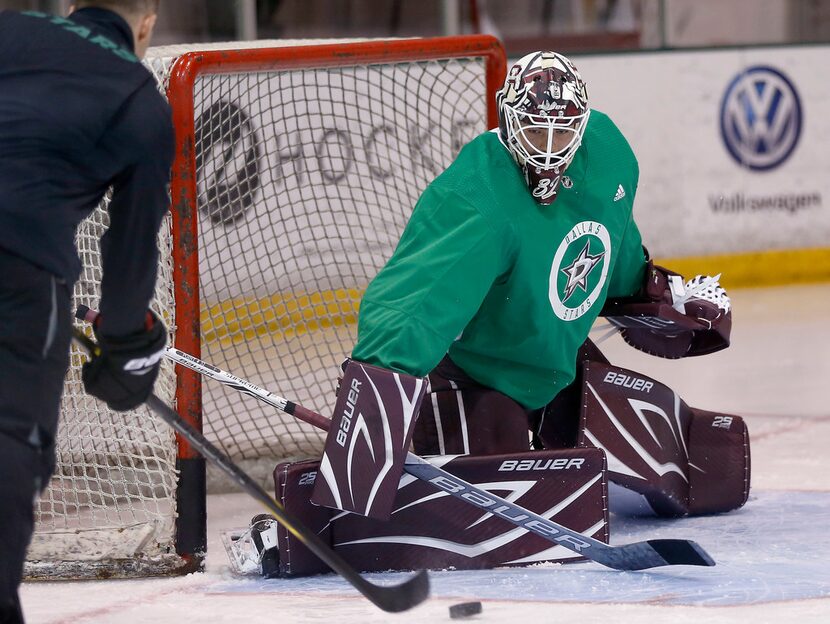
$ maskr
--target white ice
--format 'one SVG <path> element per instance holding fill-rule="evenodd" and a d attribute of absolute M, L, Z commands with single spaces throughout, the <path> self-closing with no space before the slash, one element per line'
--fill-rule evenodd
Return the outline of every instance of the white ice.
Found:
<path fill-rule="evenodd" d="M 826 403 L 830 384 L 830 284 L 730 291 L 734 306 L 733 344 L 728 350 L 707 357 L 667 362 L 632 351 L 616 336 L 601 345 L 612 363 L 644 373 L 671 386 L 692 406 L 745 416 L 752 440 L 752 491 L 746 507 L 726 515 L 675 520 L 611 517 L 612 543 L 620 544 L 655 537 L 682 537 L 697 540 L 718 562 L 715 568 L 680 567 L 621 573 L 588 563 L 470 572 L 431 572 L 432 597 L 424 604 L 399 616 L 380 612 L 336 576 L 270 581 L 233 578 L 220 538 L 220 531 L 244 526 L 259 509 L 244 493 L 209 496 L 209 551 L 205 573 L 179 578 L 121 581 L 26 583 L 20 591 L 29 624 L 257 623 L 449 622 L 448 606 L 459 601 L 481 600 L 484 611 L 470 622 L 535 622 L 715 624 L 729 622 L 823 624 L 830 622 L 830 456 L 830 409 Z M 368 575 L 373 582 L 398 581 L 406 575 Z"/>

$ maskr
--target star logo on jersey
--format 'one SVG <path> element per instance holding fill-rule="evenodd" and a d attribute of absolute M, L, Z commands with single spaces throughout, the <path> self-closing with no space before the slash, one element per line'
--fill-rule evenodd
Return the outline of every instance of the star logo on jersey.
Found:
<path fill-rule="evenodd" d="M 594 255 L 590 255 L 590 241 L 587 241 L 579 254 L 570 265 L 560 270 L 567 276 L 567 283 L 562 301 L 564 303 L 569 300 L 577 288 L 587 293 L 587 282 L 588 278 L 591 273 L 605 256 L 605 252 Z"/>
<path fill-rule="evenodd" d="M 549 300 L 554 314 L 560 319 L 567 322 L 576 321 L 594 308 L 596 304 L 602 300 L 602 294 L 607 282 L 612 256 L 610 233 L 603 224 L 595 221 L 583 221 L 573 225 L 563 237 L 558 246 L 552 262 L 549 277 Z"/>

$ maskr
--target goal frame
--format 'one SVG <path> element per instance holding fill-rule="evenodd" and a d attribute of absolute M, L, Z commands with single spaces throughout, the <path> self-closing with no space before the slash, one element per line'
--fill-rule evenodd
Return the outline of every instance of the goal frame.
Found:
<path fill-rule="evenodd" d="M 480 58 L 484 59 L 488 127 L 495 128 L 498 123 L 495 95 L 503 82 L 506 71 L 506 56 L 500 40 L 488 35 L 463 36 L 322 44 L 280 47 L 188 52 L 176 59 L 171 68 L 167 91 L 176 135 L 174 160 L 170 183 L 173 245 L 173 270 L 175 313 L 175 348 L 201 358 L 200 319 L 198 215 L 194 94 L 196 80 L 202 75 L 326 68 L 461 58 Z M 178 458 L 176 463 L 180 473 L 176 526 L 176 546 L 178 554 L 188 561 L 199 559 L 206 548 L 206 463 L 185 439 L 177 435 Z M 176 365 L 176 408 L 181 417 L 198 431 L 202 431 L 202 394 L 201 377 L 193 371 Z M 192 566 L 185 566 L 184 573 L 192 570 Z"/>

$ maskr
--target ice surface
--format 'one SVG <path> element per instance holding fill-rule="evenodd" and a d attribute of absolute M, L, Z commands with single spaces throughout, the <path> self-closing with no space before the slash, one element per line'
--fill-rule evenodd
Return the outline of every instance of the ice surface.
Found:
<path fill-rule="evenodd" d="M 29 624 L 260 623 L 449 622 L 448 606 L 461 601 L 482 600 L 484 611 L 469 622 L 599 622 L 614 624 L 830 623 L 830 455 L 830 410 L 826 401 L 830 371 L 830 284 L 740 291 L 731 294 L 734 306 L 733 345 L 725 352 L 685 361 L 661 361 L 636 352 L 614 337 L 601 345 L 612 363 L 638 370 L 671 386 L 692 406 L 739 414 L 746 417 L 752 441 L 753 487 L 746 507 L 730 514 L 673 520 L 611 516 L 612 543 L 619 544 L 651 538 L 683 537 L 696 540 L 717 560 L 714 568 L 678 567 L 639 572 L 617 572 L 589 562 L 472 572 L 440 571 L 431 573 L 433 595 L 425 604 L 402 615 L 381 613 L 336 576 L 266 581 L 232 577 L 219 532 L 244 525 L 261 509 L 243 493 L 209 496 L 209 551 L 206 573 L 180 578 L 125 581 L 24 584 L 21 593 Z M 400 574 L 371 574 L 372 582 L 395 582 L 405 577 Z"/>

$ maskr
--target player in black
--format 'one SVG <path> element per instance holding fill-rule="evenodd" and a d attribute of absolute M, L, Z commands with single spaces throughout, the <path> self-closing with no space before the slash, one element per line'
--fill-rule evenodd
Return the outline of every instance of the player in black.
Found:
<path fill-rule="evenodd" d="M 33 531 L 33 499 L 46 486 L 54 468 L 54 443 L 71 331 L 71 289 L 82 268 L 74 246 L 75 229 L 112 187 L 109 229 L 102 239 L 103 272 L 100 321 L 95 330 L 103 353 L 84 366 L 83 379 L 87 390 L 117 410 L 131 409 L 144 401 L 152 390 L 167 335 L 165 326 L 147 309 L 154 290 L 158 254 L 155 238 L 169 203 L 167 187 L 173 152 L 171 113 L 150 72 L 141 63 L 154 29 L 159 0 L 76 0 L 74 12 L 67 18 L 36 12 L 0 11 L 0 624 L 23 622 L 18 593 L 25 553 Z"/>

